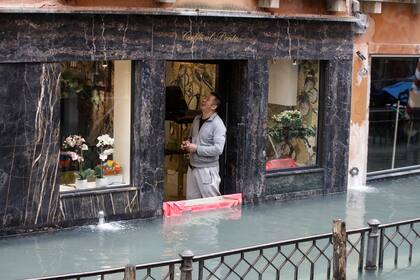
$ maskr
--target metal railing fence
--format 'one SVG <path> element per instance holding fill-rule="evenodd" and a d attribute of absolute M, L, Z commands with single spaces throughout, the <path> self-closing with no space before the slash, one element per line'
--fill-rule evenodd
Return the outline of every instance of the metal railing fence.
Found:
<path fill-rule="evenodd" d="M 420 218 L 380 225 L 379 221 L 373 219 L 368 222 L 369 227 L 345 231 L 345 222 L 338 220 L 334 221 L 334 227 L 341 224 L 344 228 L 344 232 L 335 232 L 287 240 L 197 256 L 188 250 L 180 254 L 181 258 L 168 261 L 157 262 L 81 273 L 76 273 L 36 278 L 31 278 L 30 280 L 75 279 L 99 279 L 103 280 L 114 279 L 131 280 L 135 279 L 148 280 L 160 279 L 165 280 L 173 280 L 177 279 L 186 280 L 196 279 L 201 280 L 250 279 L 306 279 L 313 280 L 316 276 L 325 279 L 346 279 L 346 270 L 357 270 L 360 274 L 364 269 L 369 270 L 383 269 L 385 264 L 397 267 L 399 260 L 405 256 L 409 265 L 413 262 L 413 253 L 420 235 Z M 351 258 L 356 261 L 346 264 L 348 258 Z M 344 270 L 339 264 L 344 262 Z M 405 255 L 401 253 L 402 249 L 406 251 Z"/>

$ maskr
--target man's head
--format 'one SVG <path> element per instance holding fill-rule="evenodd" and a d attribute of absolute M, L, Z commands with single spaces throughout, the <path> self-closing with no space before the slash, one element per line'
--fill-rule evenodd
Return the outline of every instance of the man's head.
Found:
<path fill-rule="evenodd" d="M 205 113 L 216 112 L 219 107 L 221 103 L 221 99 L 219 95 L 217 93 L 213 92 L 208 95 L 202 98 L 200 106 L 202 112 L 205 114 Z"/>

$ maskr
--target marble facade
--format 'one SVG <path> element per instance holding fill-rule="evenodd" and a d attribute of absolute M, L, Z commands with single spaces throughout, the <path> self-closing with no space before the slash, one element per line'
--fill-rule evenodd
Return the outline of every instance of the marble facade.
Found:
<path fill-rule="evenodd" d="M 258 201 L 269 195 L 282 194 L 289 179 L 297 187 L 284 193 L 297 193 L 288 197 L 299 197 L 298 193 L 313 195 L 346 191 L 348 143 L 350 119 L 350 92 L 352 48 L 352 23 L 344 21 L 325 21 L 310 19 L 202 17 L 116 14 L 1 14 L 0 24 L 3 28 L 0 37 L 0 94 L 2 98 L 0 118 L 0 213 L 2 233 L 48 226 L 77 224 L 96 218 L 98 211 L 105 209 L 109 218 L 151 217 L 161 214 L 163 184 L 164 142 L 164 80 L 166 60 L 209 60 L 232 61 L 232 82 L 236 87 L 232 94 L 238 97 L 231 107 L 228 156 L 232 163 L 227 167 L 228 183 L 226 192 L 243 192 L 246 202 Z M 59 151 L 59 62 L 74 60 L 133 60 L 131 176 L 131 186 L 121 189 L 60 196 L 56 182 Z M 299 179 L 314 174 L 312 170 L 265 175 L 265 148 L 268 82 L 268 59 L 322 59 L 325 85 L 321 95 L 322 111 L 320 127 L 322 134 L 320 141 L 320 164 L 317 168 L 313 187 L 308 186 L 308 180 Z"/>

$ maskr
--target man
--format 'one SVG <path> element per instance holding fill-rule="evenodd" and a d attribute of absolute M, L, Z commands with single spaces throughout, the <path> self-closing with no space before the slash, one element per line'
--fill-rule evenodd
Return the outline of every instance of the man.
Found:
<path fill-rule="evenodd" d="M 190 153 L 190 161 L 187 176 L 187 199 L 193 199 L 217 196 L 220 196 L 219 185 L 221 180 L 219 174 L 219 157 L 222 153 L 224 148 L 226 135 L 226 128 L 221 119 L 216 112 L 221 102 L 220 98 L 216 93 L 213 93 L 203 98 L 200 104 L 202 114 L 195 117 L 192 125 L 191 136 L 191 140 L 182 142 L 181 148 Z"/>

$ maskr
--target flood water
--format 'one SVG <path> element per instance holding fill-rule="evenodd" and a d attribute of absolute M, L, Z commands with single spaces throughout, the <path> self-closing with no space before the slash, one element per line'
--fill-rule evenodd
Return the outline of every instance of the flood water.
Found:
<path fill-rule="evenodd" d="M 339 218 L 346 219 L 347 229 L 365 227 L 368 219 L 375 218 L 385 223 L 420 217 L 420 177 L 411 177 L 392 181 L 375 183 L 367 187 L 362 187 L 350 190 L 347 195 L 336 195 L 286 202 L 273 202 L 239 208 L 188 214 L 182 217 L 160 218 L 149 220 L 135 220 L 106 224 L 100 227 L 88 226 L 68 229 L 50 233 L 0 239 L 0 279 L 18 279 L 123 266 L 129 263 L 136 264 L 178 258 L 178 254 L 185 249 L 190 249 L 197 255 L 304 236 L 330 232 L 333 219 Z M 411 279 L 420 272 L 420 268 L 416 265 L 413 259 L 413 266 L 397 270 L 389 270 L 379 275 L 368 275 L 363 279 Z M 415 250 L 420 250 L 419 243 Z"/>

